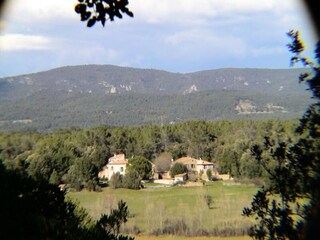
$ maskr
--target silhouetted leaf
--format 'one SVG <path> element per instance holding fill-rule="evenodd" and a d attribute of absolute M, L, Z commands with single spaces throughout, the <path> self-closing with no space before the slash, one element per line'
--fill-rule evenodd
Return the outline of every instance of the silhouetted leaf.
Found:
<path fill-rule="evenodd" d="M 110 19 L 110 21 L 114 21 L 115 16 L 122 19 L 123 15 L 122 16 L 121 12 L 125 13 L 129 16 L 132 17 L 134 16 L 132 12 L 126 7 L 129 3 L 128 0 L 77 0 L 81 3 L 76 5 L 75 9 L 76 13 L 80 14 L 81 18 L 81 21 L 88 21 L 87 24 L 88 27 L 93 26 L 95 21 L 101 21 L 102 25 L 105 26 L 106 19 Z M 93 14 L 96 18 L 96 20 L 90 19 L 90 18 Z M 107 15 L 108 17 L 105 16 Z"/>
<path fill-rule="evenodd" d="M 105 26 L 106 18 L 101 18 L 100 20 L 102 25 Z"/>
<path fill-rule="evenodd" d="M 316 44 L 315 53 L 315 57 L 319 66 L 320 63 L 320 41 Z M 320 69 L 317 70 L 320 71 Z"/>
<path fill-rule="evenodd" d="M 134 15 L 131 11 L 127 10 L 129 11 L 126 11 L 126 14 L 131 17 L 134 17 Z"/>
<path fill-rule="evenodd" d="M 118 17 L 118 18 L 122 18 L 122 14 L 118 11 L 120 10 L 116 10 L 114 13 L 114 15 Z"/>
<path fill-rule="evenodd" d="M 85 21 L 89 19 L 91 16 L 91 12 L 85 12 L 81 14 L 81 21 Z"/>
<path fill-rule="evenodd" d="M 90 27 L 92 27 L 95 23 L 97 19 L 95 18 L 97 17 L 94 17 L 88 20 L 90 21 L 87 22 L 87 26 Z"/>
<path fill-rule="evenodd" d="M 104 7 L 102 3 L 100 2 L 101 3 L 97 3 L 96 6 L 96 10 L 100 13 L 104 12 Z"/>
<path fill-rule="evenodd" d="M 307 77 L 308 78 L 310 75 L 310 73 L 303 73 L 301 74 L 300 74 L 299 78 L 299 82 L 305 81 Z"/>
<path fill-rule="evenodd" d="M 86 11 L 86 5 L 84 4 L 77 4 L 75 7 L 75 12 L 79 14 L 80 14 Z"/>

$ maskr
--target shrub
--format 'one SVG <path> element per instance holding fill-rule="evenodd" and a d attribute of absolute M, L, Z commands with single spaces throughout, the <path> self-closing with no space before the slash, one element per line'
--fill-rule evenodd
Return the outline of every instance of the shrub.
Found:
<path fill-rule="evenodd" d="M 113 174 L 111 178 L 109 183 L 110 187 L 114 189 L 121 188 L 123 187 L 123 176 L 118 172 L 114 174 Z"/>
<path fill-rule="evenodd" d="M 177 162 L 179 163 L 175 163 L 171 168 L 170 172 L 170 176 L 173 177 L 176 175 L 184 173 L 186 173 L 188 170 L 185 164 L 181 163 Z"/>
<path fill-rule="evenodd" d="M 208 195 L 206 195 L 205 194 L 204 199 L 209 209 L 213 209 L 212 208 L 213 201 L 212 196 Z"/>
<path fill-rule="evenodd" d="M 130 172 L 129 172 L 124 176 L 123 181 L 123 186 L 124 188 L 133 189 L 140 189 L 141 183 L 141 179 L 138 172 L 134 171 Z"/>
<path fill-rule="evenodd" d="M 212 169 L 207 169 L 206 174 L 208 178 L 209 182 L 212 178 Z"/>
<path fill-rule="evenodd" d="M 197 172 L 195 171 L 188 171 L 188 181 L 190 181 L 195 182 L 199 180 L 199 176 Z"/>
<path fill-rule="evenodd" d="M 124 232 L 126 234 L 140 235 L 139 234 L 141 233 L 141 229 L 135 225 L 131 227 L 124 227 L 123 233 Z"/>
<path fill-rule="evenodd" d="M 170 220 L 167 219 L 164 223 L 164 225 L 163 229 L 156 229 L 150 234 L 153 235 L 157 236 L 160 235 L 167 235 L 184 236 L 188 236 L 190 231 L 189 227 L 187 225 L 183 219 L 179 219 L 174 221 Z"/>
<path fill-rule="evenodd" d="M 128 172 L 137 172 L 139 175 L 141 179 L 149 179 L 152 175 L 152 167 L 151 162 L 147 159 L 141 156 L 137 156 L 130 159 L 129 158 L 129 163 L 127 169 Z"/>

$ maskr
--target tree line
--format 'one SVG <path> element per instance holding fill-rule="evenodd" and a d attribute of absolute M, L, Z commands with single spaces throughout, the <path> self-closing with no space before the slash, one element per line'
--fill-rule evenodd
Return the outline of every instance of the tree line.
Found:
<path fill-rule="evenodd" d="M 127 158 L 142 157 L 161 165 L 161 161 L 168 159 L 157 158 L 165 152 L 168 158 L 176 159 L 185 156 L 191 156 L 195 158 L 201 158 L 213 162 L 220 173 L 227 173 L 236 178 L 265 178 L 266 173 L 251 153 L 251 149 L 254 144 L 263 143 L 265 136 L 287 139 L 295 139 L 295 129 L 299 121 L 291 120 L 260 120 L 258 121 L 219 121 L 215 122 L 201 121 L 194 121 L 177 124 L 160 126 L 156 125 L 150 125 L 138 127 L 113 127 L 105 126 L 89 129 L 76 129 L 60 130 L 50 133 L 28 132 L 11 132 L 0 134 L 0 142 L 1 156 L 8 169 L 12 169 L 29 176 L 39 181 L 46 181 L 53 184 L 65 183 L 75 190 L 86 188 L 90 190 L 99 190 L 98 173 L 114 153 L 124 153 Z"/>

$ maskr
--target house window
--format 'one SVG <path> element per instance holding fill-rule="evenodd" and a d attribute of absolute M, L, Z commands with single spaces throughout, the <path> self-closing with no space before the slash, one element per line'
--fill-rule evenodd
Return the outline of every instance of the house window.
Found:
<path fill-rule="evenodd" d="M 114 169 L 112 165 L 111 167 L 111 171 L 115 170 Z"/>
<path fill-rule="evenodd" d="M 124 170 L 122 166 L 120 169 L 120 172 L 123 172 Z"/>
<path fill-rule="evenodd" d="M 193 164 L 191 164 L 191 168 L 194 169 L 195 167 L 195 165 Z"/>

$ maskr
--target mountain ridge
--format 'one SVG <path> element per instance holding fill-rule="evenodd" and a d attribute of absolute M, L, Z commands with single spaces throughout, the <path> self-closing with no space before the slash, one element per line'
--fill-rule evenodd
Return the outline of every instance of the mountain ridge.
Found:
<path fill-rule="evenodd" d="M 61 67 L 42 72 L 2 78 L 0 80 L 0 131 L 25 129 L 46 130 L 75 126 L 82 127 L 92 127 L 100 124 L 123 125 L 159 123 L 159 116 L 168 124 L 180 119 L 184 121 L 197 119 L 212 120 L 220 119 L 277 118 L 288 118 L 299 117 L 311 101 L 305 85 L 298 84 L 298 76 L 307 69 L 286 69 L 228 68 L 207 70 L 190 73 L 172 73 L 164 70 L 131 68 L 112 65 L 80 65 Z"/>
<path fill-rule="evenodd" d="M 80 65 L 76 66 L 68 66 L 37 73 L 23 75 L 0 79 L 0 84 L 7 84 L 7 91 L 12 84 L 15 89 L 19 84 L 31 92 L 23 94 L 25 95 L 50 88 L 54 90 L 60 90 L 67 89 L 73 91 L 77 88 L 83 91 L 93 91 L 90 87 L 95 88 L 94 90 L 100 92 L 104 90 L 111 93 L 111 88 L 115 88 L 118 93 L 130 91 L 144 93 L 150 92 L 157 93 L 160 91 L 170 94 L 179 94 L 184 92 L 194 85 L 198 91 L 211 90 L 243 90 L 250 87 L 254 90 L 263 92 L 272 85 L 276 85 L 277 90 L 282 86 L 286 91 L 288 87 L 295 86 L 294 91 L 300 91 L 302 87 L 298 87 L 298 83 L 294 84 L 281 81 L 287 86 L 278 85 L 279 80 L 297 78 L 303 69 L 284 69 L 228 68 L 199 71 L 192 73 L 173 73 L 162 70 L 133 68 L 110 65 Z M 256 84 L 263 84 L 264 87 L 260 87 Z M 257 75 L 259 79 L 254 80 Z"/>

